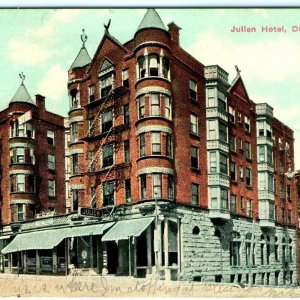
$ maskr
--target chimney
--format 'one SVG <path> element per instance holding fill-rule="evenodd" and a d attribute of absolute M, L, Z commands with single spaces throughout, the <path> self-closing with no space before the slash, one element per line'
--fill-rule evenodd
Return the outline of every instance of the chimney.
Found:
<path fill-rule="evenodd" d="M 36 100 L 36 105 L 39 110 L 45 110 L 45 97 L 39 94 L 37 94 L 36 96 L 35 94 Z"/>
<path fill-rule="evenodd" d="M 179 31 L 181 28 L 177 26 L 174 22 L 171 22 L 169 25 L 168 23 L 169 33 L 170 34 L 173 45 L 180 47 L 179 46 Z"/>

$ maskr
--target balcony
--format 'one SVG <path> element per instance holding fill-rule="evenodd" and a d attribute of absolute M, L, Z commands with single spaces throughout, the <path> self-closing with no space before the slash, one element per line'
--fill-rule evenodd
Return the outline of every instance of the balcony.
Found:
<path fill-rule="evenodd" d="M 216 208 L 218 209 L 210 209 L 209 213 L 209 217 L 210 219 L 223 220 L 229 220 L 231 217 L 230 211 L 227 209 L 220 209 Z"/>
<path fill-rule="evenodd" d="M 271 228 L 275 228 L 275 220 L 273 219 L 274 220 L 270 219 L 260 219 L 259 222 L 260 227 L 268 229 Z"/>
<path fill-rule="evenodd" d="M 220 140 L 208 140 L 207 143 L 207 150 L 221 150 L 228 153 L 229 149 L 228 143 L 224 142 Z"/>
<path fill-rule="evenodd" d="M 217 107 L 213 108 L 207 108 L 206 111 L 206 118 L 218 118 L 226 122 L 228 122 L 228 116 L 226 111 L 222 111 Z"/>
<path fill-rule="evenodd" d="M 269 137 L 265 136 L 258 136 L 257 139 L 257 145 L 268 145 L 272 147 L 273 147 L 273 139 Z"/>
<path fill-rule="evenodd" d="M 206 66 L 205 69 L 204 74 L 206 79 L 209 80 L 219 80 L 224 83 L 228 85 L 228 73 L 220 67 L 217 65 L 214 65 L 210 66 Z"/>
<path fill-rule="evenodd" d="M 218 174 L 211 175 L 210 173 L 208 176 L 208 185 L 211 186 L 221 185 L 222 186 L 229 187 L 229 176 L 217 173 Z"/>
<path fill-rule="evenodd" d="M 273 117 L 273 108 L 266 103 L 260 103 L 256 105 L 256 114 L 259 116 L 266 116 Z"/>
<path fill-rule="evenodd" d="M 274 192 L 270 190 L 259 190 L 258 193 L 258 200 L 270 200 L 274 201 Z"/>
<path fill-rule="evenodd" d="M 260 163 L 261 162 L 258 162 L 257 167 L 258 168 L 257 171 L 269 172 L 273 173 L 274 172 L 274 168 L 273 164 L 268 163 L 264 162 Z"/>

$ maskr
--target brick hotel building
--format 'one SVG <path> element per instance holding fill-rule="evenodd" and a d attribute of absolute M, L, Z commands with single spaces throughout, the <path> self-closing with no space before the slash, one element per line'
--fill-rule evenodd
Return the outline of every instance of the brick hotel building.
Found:
<path fill-rule="evenodd" d="M 83 33 L 81 37 L 83 44 L 69 71 L 68 90 L 70 103 L 66 161 L 68 177 L 67 184 L 68 207 L 73 212 L 60 216 L 54 216 L 35 223 L 23 222 L 15 239 L 9 231 L 3 238 L 10 234 L 10 242 L 2 251 L 8 263 L 6 270 L 12 272 L 11 260 L 14 253 L 20 253 L 26 273 L 26 246 L 18 250 L 16 239 L 22 240 L 29 234 L 34 234 L 34 228 L 53 235 L 53 242 L 46 246 L 35 246 L 36 256 L 34 273 L 43 272 L 41 253 L 48 248 L 48 271 L 55 274 L 75 270 L 97 274 L 129 275 L 139 277 L 158 276 L 163 279 L 215 282 L 238 282 L 271 285 L 295 284 L 297 278 L 296 259 L 297 198 L 295 180 L 293 175 L 294 165 L 293 131 L 274 117 L 272 107 L 265 103 L 256 103 L 250 99 L 238 68 L 234 82 L 228 82 L 228 73 L 218 65 L 205 66 L 181 48 L 179 41 L 179 27 L 171 22 L 167 29 L 154 9 L 149 8 L 131 40 L 122 44 L 110 34 L 108 25 L 94 56 L 90 57 L 85 45 L 88 37 Z"/>

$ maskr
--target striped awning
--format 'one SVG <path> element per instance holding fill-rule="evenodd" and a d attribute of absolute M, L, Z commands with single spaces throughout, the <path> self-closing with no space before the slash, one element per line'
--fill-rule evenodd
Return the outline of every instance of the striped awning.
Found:
<path fill-rule="evenodd" d="M 102 241 L 112 241 L 125 240 L 130 238 L 128 237 L 137 237 L 141 235 L 148 227 L 153 221 L 154 217 L 143 218 L 118 221 L 111 229 L 109 229 L 107 233 L 102 237 Z"/>
<path fill-rule="evenodd" d="M 51 249 L 59 244 L 63 239 L 67 237 L 68 228 L 64 228 L 60 229 L 56 229 L 40 231 L 31 232 L 18 234 L 11 243 L 6 246 L 1 252 L 4 254 L 8 253 L 21 251 L 28 250 L 47 249 Z"/>
<path fill-rule="evenodd" d="M 48 229 L 49 230 L 38 231 L 23 233 L 18 234 L 9 245 L 6 246 L 1 252 L 4 254 L 13 252 L 17 252 L 27 250 L 33 250 L 52 249 L 56 246 L 66 238 L 80 236 L 98 235 L 102 235 L 104 231 L 112 226 L 116 222 L 107 222 L 109 223 L 104 223 L 88 225 L 84 225 L 66 228 Z"/>

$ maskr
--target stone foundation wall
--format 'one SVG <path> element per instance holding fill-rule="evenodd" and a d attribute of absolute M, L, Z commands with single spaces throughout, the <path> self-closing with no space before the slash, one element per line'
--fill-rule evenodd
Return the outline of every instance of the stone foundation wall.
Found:
<path fill-rule="evenodd" d="M 232 219 L 219 224 L 214 224 L 208 216 L 208 211 L 198 210 L 193 211 L 183 208 L 176 210 L 182 215 L 181 224 L 182 236 L 181 240 L 182 246 L 182 267 L 179 276 L 179 280 L 183 280 L 209 282 L 234 282 L 273 285 L 279 285 L 292 284 L 296 283 L 297 278 L 296 265 L 296 234 L 295 230 L 278 226 L 273 229 L 262 229 L 257 222 L 244 218 Z M 230 244 L 232 240 L 232 232 L 237 232 L 240 237 L 236 240 L 240 242 L 240 264 L 237 266 L 231 266 L 230 261 Z M 246 241 L 254 246 L 255 263 L 253 266 L 246 263 Z M 264 265 L 261 264 L 261 244 L 264 244 Z M 283 261 L 282 248 L 284 244 L 286 248 L 285 261 Z M 201 231 L 197 234 L 193 233 L 193 229 L 197 226 Z M 277 255 L 278 259 L 275 261 L 275 245 L 278 245 Z M 289 247 L 292 246 L 292 257 L 290 261 L 289 257 Z M 267 263 L 267 243 L 269 248 L 269 263 Z M 249 239 L 250 233 L 255 235 Z M 285 239 L 286 243 L 282 243 L 282 239 Z"/>

